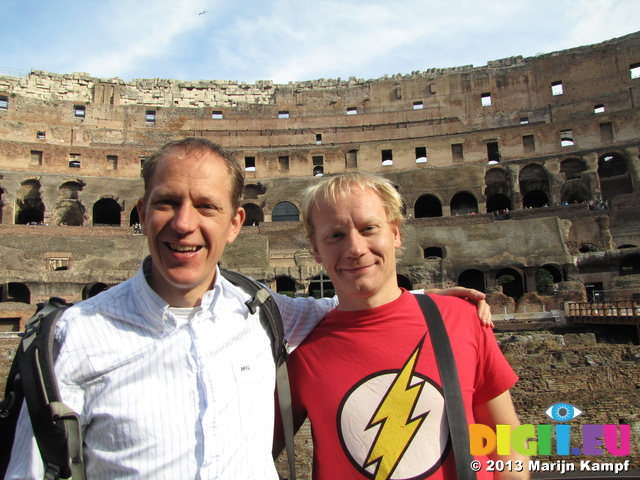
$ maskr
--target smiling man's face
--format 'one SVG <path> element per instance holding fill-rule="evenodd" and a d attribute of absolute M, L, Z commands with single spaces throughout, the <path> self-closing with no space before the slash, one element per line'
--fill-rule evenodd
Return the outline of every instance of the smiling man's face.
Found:
<path fill-rule="evenodd" d="M 398 225 L 389 222 L 380 196 L 370 189 L 352 191 L 339 196 L 334 200 L 319 198 L 312 211 L 312 219 L 315 230 L 315 236 L 312 240 L 313 253 L 317 262 L 322 263 L 329 276 L 339 298 L 339 309 L 352 311 L 377 307 L 395 300 L 401 293 L 397 283 L 396 268 L 396 251 L 402 244 Z"/>
<path fill-rule="evenodd" d="M 215 276 L 215 268 L 223 253 L 225 246 L 236 238 L 244 220 L 243 208 L 234 209 L 231 203 L 229 173 L 224 161 L 212 152 L 197 151 L 187 155 L 179 151 L 160 160 L 148 186 L 146 198 L 139 201 L 138 206 L 143 232 L 147 237 L 152 260 L 152 272 L 148 280 L 153 290 L 172 306 L 187 307 L 198 305 L 203 295 L 211 286 Z"/>

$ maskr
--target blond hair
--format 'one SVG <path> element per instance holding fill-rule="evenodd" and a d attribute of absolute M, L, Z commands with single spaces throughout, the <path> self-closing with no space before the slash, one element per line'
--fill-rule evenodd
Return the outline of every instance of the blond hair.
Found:
<path fill-rule="evenodd" d="M 389 223 L 400 225 L 403 219 L 403 203 L 400 195 L 391 182 L 384 178 L 370 174 L 355 173 L 335 176 L 323 179 L 320 183 L 305 189 L 302 205 L 302 219 L 308 240 L 314 241 L 315 233 L 315 228 L 313 223 L 312 212 L 314 208 L 321 199 L 335 201 L 340 196 L 344 196 L 357 191 L 361 192 L 370 189 L 380 197 Z"/>

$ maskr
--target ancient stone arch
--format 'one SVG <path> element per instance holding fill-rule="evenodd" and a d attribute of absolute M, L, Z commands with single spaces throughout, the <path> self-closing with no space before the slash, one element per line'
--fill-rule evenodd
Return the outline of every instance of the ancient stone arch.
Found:
<path fill-rule="evenodd" d="M 478 204 L 477 200 L 473 194 L 467 191 L 462 191 L 455 194 L 452 198 L 450 202 L 451 214 L 453 216 L 459 215 L 478 214 Z"/>
<path fill-rule="evenodd" d="M 535 208 L 548 206 L 550 202 L 550 188 L 548 175 L 544 167 L 538 164 L 528 164 L 520 170 L 519 179 L 520 191 L 523 198 L 523 208 Z"/>
<path fill-rule="evenodd" d="M 58 198 L 54 207 L 51 221 L 53 225 L 82 226 L 84 222 L 85 208 L 78 196 L 84 187 L 84 183 L 76 180 L 63 182 L 58 189 Z"/>
<path fill-rule="evenodd" d="M 296 292 L 296 280 L 289 276 L 282 276 L 276 276 L 276 291 L 279 293 L 290 296 L 294 296 Z"/>
<path fill-rule="evenodd" d="M 486 205 L 487 213 L 498 211 L 513 210 L 513 191 L 509 172 L 503 168 L 490 168 L 485 175 L 485 189 L 484 194 L 486 198 Z"/>
<path fill-rule="evenodd" d="M 29 179 L 22 182 L 16 203 L 15 224 L 38 224 L 44 221 L 45 206 L 41 197 L 41 183 L 35 179 Z"/>
<path fill-rule="evenodd" d="M 633 191 L 633 185 L 626 157 L 619 153 L 613 152 L 611 153 L 606 153 L 600 156 L 598 162 L 598 173 L 603 201 L 610 202 L 618 195 L 632 193 Z"/>
<path fill-rule="evenodd" d="M 484 273 L 479 270 L 475 269 L 469 269 L 460 273 L 457 280 L 457 285 L 469 288 L 473 288 L 484 293 L 486 288 L 485 283 L 485 277 Z"/>
<path fill-rule="evenodd" d="M 517 301 L 526 291 L 523 273 L 514 268 L 505 268 L 498 271 L 495 276 L 496 285 L 501 287 L 504 294 L 509 297 L 513 298 Z"/>
<path fill-rule="evenodd" d="M 413 284 L 410 279 L 406 276 L 405 275 L 397 274 L 397 276 L 398 286 L 407 290 L 412 290 L 413 288 Z"/>
<path fill-rule="evenodd" d="M 108 290 L 109 286 L 104 283 L 99 282 L 95 282 L 87 285 L 83 288 L 82 295 L 82 299 L 84 300 L 91 297 L 95 296 L 103 291 Z"/>
<path fill-rule="evenodd" d="M 333 285 L 329 278 L 326 274 L 314 276 L 310 281 L 308 291 L 308 295 L 316 298 L 329 297 L 334 296 L 335 292 Z"/>
<path fill-rule="evenodd" d="M 415 218 L 440 217 L 443 215 L 442 208 L 442 202 L 438 197 L 432 194 L 424 194 L 417 199 L 414 206 L 414 214 Z"/>
<path fill-rule="evenodd" d="M 261 208 L 257 205 L 253 203 L 244 203 L 243 207 L 246 213 L 245 219 L 243 225 L 248 226 L 258 225 L 264 221 L 264 214 Z"/>
<path fill-rule="evenodd" d="M 98 225 L 109 226 L 121 226 L 121 207 L 115 199 L 111 198 L 102 198 L 94 204 L 92 217 L 94 226 Z"/>
<path fill-rule="evenodd" d="M 299 215 L 300 213 L 298 207 L 291 202 L 286 201 L 282 201 L 277 204 L 274 208 L 272 214 L 272 222 L 293 221 L 299 221 Z"/>
<path fill-rule="evenodd" d="M 564 183 L 561 190 L 561 203 L 566 204 L 583 203 L 592 200 L 592 193 L 588 183 L 584 180 L 580 179 L 572 179 Z"/>
<path fill-rule="evenodd" d="M 9 282 L 7 286 L 7 297 L 6 301 L 13 302 L 27 303 L 27 304 L 31 303 L 31 292 L 29 288 L 26 284 L 19 282 Z"/>
<path fill-rule="evenodd" d="M 430 246 L 432 247 L 427 247 L 423 249 L 423 257 L 428 260 L 437 260 L 435 259 L 443 260 L 446 256 L 446 248 L 439 246 Z"/>

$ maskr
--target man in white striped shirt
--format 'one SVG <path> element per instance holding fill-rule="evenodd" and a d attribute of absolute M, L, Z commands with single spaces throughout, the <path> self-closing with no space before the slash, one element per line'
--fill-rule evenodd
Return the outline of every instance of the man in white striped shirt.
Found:
<path fill-rule="evenodd" d="M 191 138 L 165 145 L 144 163 L 145 196 L 137 203 L 143 232 L 147 237 L 151 256 L 145 259 L 135 277 L 67 310 L 57 324 L 56 337 L 59 350 L 55 367 L 63 401 L 80 414 L 83 431 L 85 465 L 88 479 L 143 478 L 190 479 L 269 480 L 278 478 L 270 453 L 273 436 L 275 370 L 268 337 L 257 314 L 250 314 L 244 303 L 250 296 L 218 275 L 218 264 L 226 244 L 234 241 L 246 217 L 240 204 L 244 183 L 244 169 L 218 146 L 206 140 Z M 286 337 L 294 348 L 336 304 L 336 299 L 315 300 L 274 295 L 282 315 Z M 44 468 L 26 409 L 23 405 L 6 479 L 42 479 Z M 488 309 L 482 300 L 478 308 Z M 459 295 L 474 293 L 464 289 Z"/>

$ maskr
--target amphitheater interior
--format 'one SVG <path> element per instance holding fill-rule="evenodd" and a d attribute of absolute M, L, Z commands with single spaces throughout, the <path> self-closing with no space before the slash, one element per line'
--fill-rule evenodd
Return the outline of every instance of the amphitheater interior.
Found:
<path fill-rule="evenodd" d="M 488 61 L 487 65 L 432 69 L 374 79 L 323 79 L 277 84 L 267 80 L 252 84 L 223 80 L 202 80 L 94 78 L 87 73 L 60 74 L 34 70 L 22 78 L 0 75 L 0 330 L 19 331 L 38 303 L 53 295 L 77 303 L 133 276 L 148 249 L 140 229 L 136 203 L 143 193 L 141 170 L 147 156 L 169 140 L 201 136 L 221 145 L 245 167 L 245 224 L 238 239 L 226 249 L 222 263 L 290 295 L 332 295 L 332 283 L 310 254 L 299 218 L 302 191 L 324 177 L 350 172 L 370 172 L 391 179 L 404 200 L 403 250 L 398 262 L 398 284 L 410 289 L 464 285 L 486 292 L 500 332 L 500 321 L 523 330 L 534 323 L 563 321 L 567 302 L 640 301 L 640 32 L 596 44 L 524 58 L 520 56 Z M 630 350 L 615 357 L 637 365 L 613 382 L 617 389 L 627 377 L 631 404 L 637 405 L 640 382 L 636 327 L 622 331 Z M 630 404 L 625 420 L 633 423 L 636 434 L 640 434 L 640 419 Z M 523 347 L 510 354 L 534 354 Z M 520 371 L 526 378 L 530 364 Z M 523 396 L 517 400 L 530 409 Z"/>

